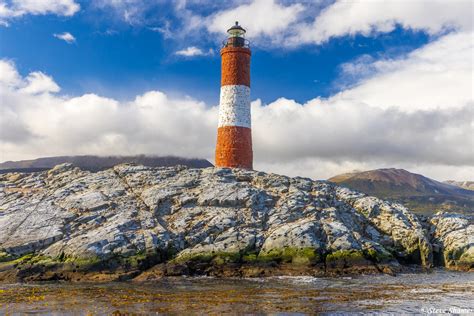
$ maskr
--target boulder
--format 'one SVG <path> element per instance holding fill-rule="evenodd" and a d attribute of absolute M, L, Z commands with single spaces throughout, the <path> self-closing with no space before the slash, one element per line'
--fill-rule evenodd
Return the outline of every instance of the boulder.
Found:
<path fill-rule="evenodd" d="M 474 270 L 474 218 L 471 216 L 442 212 L 437 212 L 429 221 L 431 225 L 430 234 L 432 242 L 439 256 L 440 263 L 450 269 L 464 271 Z"/>

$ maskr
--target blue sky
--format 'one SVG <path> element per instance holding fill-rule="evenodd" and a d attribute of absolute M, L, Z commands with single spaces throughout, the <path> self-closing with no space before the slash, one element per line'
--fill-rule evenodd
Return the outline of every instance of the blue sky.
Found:
<path fill-rule="evenodd" d="M 472 2 L 468 0 L 402 1 L 300 1 L 256 0 L 219 2 L 202 0 L 175 1 L 155 0 L 100 0 L 94 1 L 60 0 L 54 1 L 0 0 L 0 98 L 0 160 L 33 158 L 46 155 L 73 154 L 169 154 L 204 157 L 212 161 L 214 147 L 220 80 L 220 44 L 226 35 L 224 31 L 238 19 L 245 28 L 252 47 L 252 114 L 256 167 L 263 170 L 322 178 L 345 171 L 383 167 L 400 167 L 441 178 L 474 178 L 474 151 L 465 148 L 474 145 L 472 121 Z"/>
<path fill-rule="evenodd" d="M 218 34 L 209 35 L 201 33 L 195 38 L 166 38 L 163 33 L 151 30 L 154 24 L 145 22 L 135 25 L 119 22 L 115 16 L 110 17 L 86 2 L 78 2 L 84 10 L 70 17 L 59 17 L 52 15 L 29 15 L 7 27 L 0 28 L 0 57 L 15 60 L 19 71 L 25 74 L 37 70 L 47 73 L 61 83 L 62 91 L 68 94 L 94 93 L 113 98 L 126 99 L 151 89 L 157 89 L 173 94 L 186 94 L 203 100 L 210 104 L 218 103 L 220 78 L 220 43 L 225 37 L 225 28 Z M 287 48 L 265 45 L 258 42 L 252 43 L 252 96 L 269 103 L 285 93 L 285 97 L 305 102 L 318 96 L 326 97 L 339 91 L 342 83 L 351 84 L 340 79 L 339 65 L 353 60 L 361 55 L 380 56 L 395 56 L 407 53 L 427 43 L 430 38 L 422 31 L 405 30 L 399 27 L 391 32 L 372 38 L 359 35 L 341 37 L 319 46 L 309 45 Z M 204 56 L 182 57 L 174 53 L 190 42 L 204 51 L 212 49 L 215 53 Z M 177 17 L 173 15 L 173 4 L 165 3 L 152 9 L 170 11 L 167 22 L 178 25 Z M 71 33 L 76 39 L 71 45 L 53 36 L 65 32 Z M 275 32 L 275 37 L 282 36 L 281 32 Z"/>

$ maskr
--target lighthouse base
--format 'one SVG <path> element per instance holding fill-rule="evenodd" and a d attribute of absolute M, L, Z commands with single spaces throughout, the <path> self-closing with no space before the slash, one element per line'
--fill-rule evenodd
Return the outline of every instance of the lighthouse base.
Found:
<path fill-rule="evenodd" d="M 252 144 L 251 129 L 246 127 L 232 126 L 223 126 L 218 128 L 217 143 L 216 147 L 215 164 L 216 167 L 242 168 L 247 169 L 252 169 L 253 167 L 252 163 L 253 159 Z"/>

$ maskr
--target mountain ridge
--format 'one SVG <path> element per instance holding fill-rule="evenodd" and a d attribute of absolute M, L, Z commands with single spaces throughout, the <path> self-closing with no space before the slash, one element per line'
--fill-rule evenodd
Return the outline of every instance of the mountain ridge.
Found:
<path fill-rule="evenodd" d="M 470 180 L 463 181 L 447 180 L 442 182 L 452 185 L 468 190 L 474 190 L 474 181 L 468 181 Z"/>
<path fill-rule="evenodd" d="M 345 173 L 329 178 L 328 181 L 336 183 L 358 191 L 384 199 L 394 200 L 403 204 L 418 213 L 431 214 L 438 210 L 456 211 L 472 213 L 474 208 L 474 191 L 470 191 L 463 188 L 431 179 L 420 174 L 412 173 L 404 169 L 388 168 L 383 168 L 365 171 Z"/>
<path fill-rule="evenodd" d="M 204 159 L 194 158 L 187 158 L 175 156 L 138 155 L 130 156 L 112 155 L 108 156 L 86 155 L 78 155 L 76 156 L 60 156 L 42 157 L 34 159 L 14 161 L 8 161 L 0 163 L 0 173 L 11 172 L 9 170 L 21 172 L 31 172 L 44 171 L 50 169 L 59 164 L 66 163 L 70 163 L 81 169 L 94 172 L 101 171 L 122 163 L 134 163 L 151 167 L 168 167 L 178 165 L 183 165 L 192 168 L 204 168 L 213 166 L 210 162 Z"/>

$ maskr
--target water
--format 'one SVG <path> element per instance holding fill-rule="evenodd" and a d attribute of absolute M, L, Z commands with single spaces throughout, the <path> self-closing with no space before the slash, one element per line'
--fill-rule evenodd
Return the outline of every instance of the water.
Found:
<path fill-rule="evenodd" d="M 337 278 L 289 277 L 279 277 L 255 279 L 225 279 L 189 277 L 166 278 L 159 281 L 148 283 L 129 282 L 125 283 L 87 284 L 53 283 L 0 285 L 0 314 L 26 314 L 30 313 L 83 315 L 92 314 L 157 314 L 161 313 L 174 314 L 270 313 L 285 314 L 312 314 L 316 313 L 343 314 L 350 312 L 397 313 L 450 312 L 474 314 L 474 273 L 447 272 L 441 269 L 428 274 L 405 274 L 394 277 L 385 275 Z"/>

